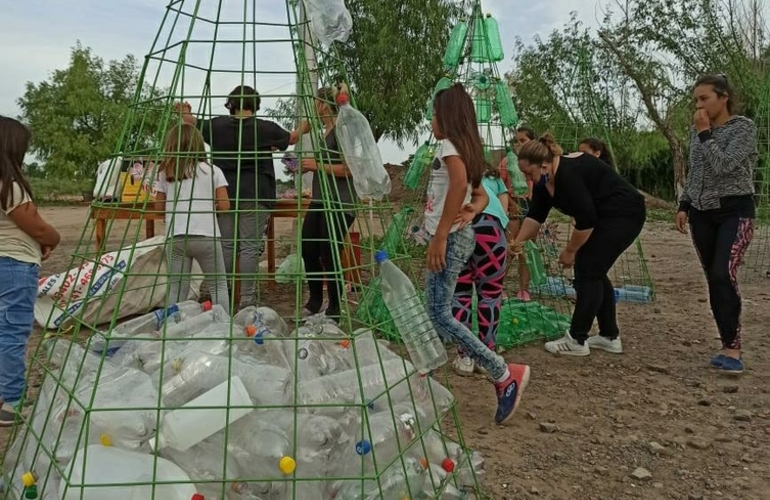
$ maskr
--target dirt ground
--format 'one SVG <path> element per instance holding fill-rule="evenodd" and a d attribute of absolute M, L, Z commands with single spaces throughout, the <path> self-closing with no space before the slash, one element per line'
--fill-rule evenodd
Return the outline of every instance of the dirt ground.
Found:
<path fill-rule="evenodd" d="M 487 457 L 484 484 L 492 500 L 544 499 L 599 500 L 650 499 L 704 500 L 770 500 L 770 340 L 767 326 L 770 322 L 769 281 L 743 286 L 746 373 L 739 379 L 721 377 L 708 368 L 708 360 L 718 347 L 715 328 L 706 297 L 705 284 L 689 239 L 675 232 L 670 224 L 649 223 L 642 237 L 658 296 L 656 305 L 619 305 L 619 313 L 626 354 L 618 356 L 596 351 L 586 359 L 564 359 L 547 354 L 540 344 L 510 351 L 504 355 L 512 362 L 525 362 L 532 366 L 532 379 L 520 411 L 510 424 L 499 429 L 492 422 L 495 395 L 483 379 L 449 378 L 459 404 L 460 417 L 466 443 Z M 63 243 L 43 268 L 44 276 L 66 269 L 83 231 L 86 209 L 82 207 L 43 208 L 43 216 L 62 231 Z M 642 480 L 632 477 L 639 467 L 647 470 L 651 477 Z M 290 223 L 278 225 L 278 234 L 290 230 Z M 0 442 L 8 435 L 0 431 Z"/>

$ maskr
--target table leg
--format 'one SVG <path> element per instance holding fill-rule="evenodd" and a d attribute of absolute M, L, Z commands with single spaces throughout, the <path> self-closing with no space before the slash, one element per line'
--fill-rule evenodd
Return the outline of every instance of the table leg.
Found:
<path fill-rule="evenodd" d="M 96 219 L 95 224 L 95 240 L 97 253 L 101 254 L 104 250 L 105 227 L 106 223 L 105 219 Z"/>
<path fill-rule="evenodd" d="M 153 238 L 155 235 L 155 221 L 151 219 L 146 219 L 146 238 L 149 239 Z"/>
<path fill-rule="evenodd" d="M 267 252 L 267 259 L 268 263 L 267 268 L 269 277 L 268 280 L 268 287 L 272 290 L 276 288 L 275 273 L 276 269 L 275 256 L 275 232 L 274 219 L 271 215 L 268 221 L 266 233 L 265 237 L 267 238 L 266 246 Z"/>

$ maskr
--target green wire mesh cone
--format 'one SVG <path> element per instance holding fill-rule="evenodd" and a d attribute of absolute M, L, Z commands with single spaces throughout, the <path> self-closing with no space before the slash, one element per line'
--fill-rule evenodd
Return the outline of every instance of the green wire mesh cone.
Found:
<path fill-rule="evenodd" d="M 29 368 L 30 394 L 37 402 L 14 431 L 3 460 L 1 498 L 17 500 L 34 489 L 39 499 L 282 500 L 480 498 L 478 475 L 483 473 L 483 457 L 465 447 L 452 393 L 438 380 L 444 369 L 425 377 L 402 353 L 379 338 L 396 333 L 384 329 L 374 254 L 395 217 L 389 202 L 361 198 L 350 177 L 338 174 L 361 159 L 342 155 L 329 137 L 343 138 L 328 126 L 337 93 L 345 91 L 345 71 L 333 48 L 315 44 L 299 7 L 321 4 L 309 0 L 277 10 L 271 2 L 171 1 L 145 61 L 135 101 L 129 109 L 107 181 L 121 184 L 123 203 L 95 200 L 78 243 L 60 249 L 73 255 L 69 270 L 42 280 L 36 320 L 46 335 L 33 352 Z M 281 170 L 281 158 L 294 169 L 308 159 L 331 168 L 317 171 L 314 185 L 299 176 L 294 190 L 274 192 L 271 175 L 254 174 L 254 162 Z M 182 117 L 174 103 L 185 103 L 211 150 L 210 156 L 183 142 Z M 307 300 L 310 287 L 328 294 L 338 284 L 340 292 L 339 310 L 304 318 L 304 308 L 324 308 Z M 215 188 L 223 187 L 210 163 L 219 166 L 228 183 L 229 208 L 214 200 Z M 326 36 L 343 38 L 347 17 L 338 11 Z M 228 116 L 230 111 L 250 109 L 272 124 Z M 267 108 L 281 109 L 280 98 L 294 98 L 291 112 L 265 114 Z M 220 232 L 218 243 L 195 231 L 215 224 Z M 295 146 L 289 132 L 305 121 L 310 125 Z M 390 257 L 408 270 L 407 251 L 397 249 Z M 291 254 L 292 258 L 276 283 L 276 268 Z M 397 236 L 390 236 L 387 248 L 397 248 Z M 259 92 L 259 99 L 240 86 L 251 86 Z M 302 195 L 316 193 L 314 202 Z M 164 192 L 166 202 L 154 202 Z"/>

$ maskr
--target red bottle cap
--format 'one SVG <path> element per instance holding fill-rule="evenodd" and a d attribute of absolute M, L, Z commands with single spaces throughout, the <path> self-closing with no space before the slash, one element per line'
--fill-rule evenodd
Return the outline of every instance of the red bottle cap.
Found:
<path fill-rule="evenodd" d="M 205 497 L 201 494 L 195 493 L 191 498 L 191 500 L 205 500 Z"/>
<path fill-rule="evenodd" d="M 441 467 L 448 473 L 454 472 L 453 471 L 455 467 L 455 463 L 449 458 L 445 458 L 442 462 Z"/>
<path fill-rule="evenodd" d="M 348 104 L 349 102 L 349 95 L 345 93 L 340 93 L 339 95 L 338 93 L 336 100 L 338 105 L 343 106 Z"/>
<path fill-rule="evenodd" d="M 209 311 L 212 309 L 212 303 L 211 301 L 207 301 L 201 304 L 201 305 L 204 312 Z"/>
<path fill-rule="evenodd" d="M 253 325 L 248 325 L 244 328 L 245 334 L 249 337 L 253 337 L 256 333 L 256 327 Z"/>

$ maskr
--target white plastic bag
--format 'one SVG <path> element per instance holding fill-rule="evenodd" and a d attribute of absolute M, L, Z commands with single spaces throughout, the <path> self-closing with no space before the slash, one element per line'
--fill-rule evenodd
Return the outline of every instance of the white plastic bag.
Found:
<path fill-rule="evenodd" d="M 343 0 L 304 0 L 307 17 L 310 23 L 310 28 L 315 38 L 328 48 L 334 41 L 346 42 L 349 36 L 352 28 L 352 18 Z"/>
<path fill-rule="evenodd" d="M 103 254 L 98 265 L 93 262 L 87 262 L 76 268 L 40 280 L 35 308 L 35 320 L 41 327 L 51 329 L 64 328 L 70 324 L 73 316 L 89 324 L 96 325 L 111 321 L 114 309 L 118 309 L 118 319 L 145 312 L 164 304 L 168 278 L 165 254 L 165 236 L 158 236 L 124 248 L 119 251 Z M 190 298 L 198 299 L 201 279 L 191 279 Z M 193 267 L 193 274 L 200 275 L 201 271 L 197 263 Z"/>

